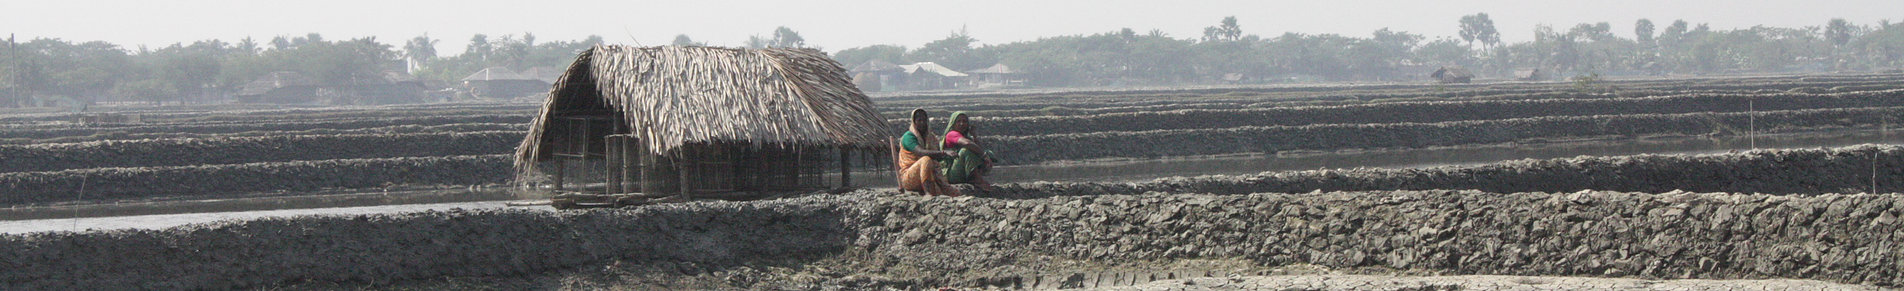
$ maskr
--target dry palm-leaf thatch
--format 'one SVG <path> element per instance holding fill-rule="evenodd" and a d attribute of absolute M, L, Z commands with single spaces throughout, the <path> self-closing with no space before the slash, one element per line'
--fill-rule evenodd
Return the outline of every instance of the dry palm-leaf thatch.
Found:
<path fill-rule="evenodd" d="M 749 49 L 663 46 L 657 47 L 597 46 L 581 53 L 554 85 L 544 106 L 531 125 L 530 132 L 516 151 L 516 167 L 525 173 L 532 172 L 536 162 L 551 155 L 543 145 L 551 141 L 551 132 L 567 129 L 552 127 L 550 120 L 572 112 L 609 109 L 626 122 L 625 126 L 650 152 L 665 155 L 680 155 L 675 149 L 688 144 L 733 143 L 749 144 L 756 147 L 809 145 L 873 148 L 882 143 L 885 123 L 874 109 L 870 100 L 854 86 L 842 66 L 815 49 Z"/>

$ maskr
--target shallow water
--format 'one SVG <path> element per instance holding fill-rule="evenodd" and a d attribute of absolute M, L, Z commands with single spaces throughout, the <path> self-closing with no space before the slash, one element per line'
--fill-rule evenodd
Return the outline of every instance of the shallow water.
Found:
<path fill-rule="evenodd" d="M 158 229 L 197 223 L 204 223 L 232 219 L 252 219 L 266 217 L 281 217 L 311 215 L 346 215 L 405 212 L 432 210 L 496 208 L 509 207 L 504 204 L 512 201 L 480 201 L 478 202 L 465 202 L 324 208 L 289 209 L 256 211 L 196 213 L 83 218 L 73 219 L 49 219 L 0 221 L 0 233 L 12 234 L 54 231 L 73 231 L 140 228 L 138 229 Z M 544 207 L 532 207 L 531 209 L 551 209 Z"/>
<path fill-rule="evenodd" d="M 1177 176 L 1253 174 L 1268 171 L 1309 170 L 1331 168 L 1419 168 L 1490 163 L 1508 160 L 1561 158 L 1586 155 L 1609 156 L 1648 154 L 1702 154 L 1754 149 L 1835 147 L 1871 143 L 1904 144 L 1904 136 L 1873 131 L 1856 131 L 1819 134 L 1725 138 L 1667 138 L 1644 140 L 1574 142 L 1536 145 L 1495 146 L 1383 151 L 1351 151 L 1295 154 L 1234 156 L 1221 158 L 1179 158 L 1154 160 L 1013 166 L 998 168 L 993 178 L 994 183 L 1046 181 L 1091 181 L 1106 182 L 1137 181 Z M 391 205 L 236 211 L 232 209 L 209 210 L 214 212 L 124 216 L 76 213 L 73 218 L 0 221 L 0 233 L 139 228 L 153 229 L 230 219 L 326 214 L 343 215 L 433 210 L 517 207 L 529 209 L 550 210 L 547 206 L 507 206 L 503 200 L 469 202 L 470 199 L 521 199 L 516 196 L 502 195 L 471 198 L 464 195 L 447 195 L 459 197 L 407 199 L 396 203 L 441 202 L 452 199 L 457 202 Z M 858 172 L 853 178 L 868 187 L 891 187 L 893 181 L 887 172 Z M 179 212 L 217 208 L 174 203 L 154 208 L 171 207 L 160 211 Z M 299 207 L 298 203 L 279 203 L 285 205 L 272 208 Z M 136 213 L 120 207 L 119 213 Z"/>

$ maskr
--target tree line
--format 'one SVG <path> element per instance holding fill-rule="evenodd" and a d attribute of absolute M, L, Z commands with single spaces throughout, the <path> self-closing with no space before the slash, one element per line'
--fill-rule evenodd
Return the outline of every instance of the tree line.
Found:
<path fill-rule="evenodd" d="M 1250 34 L 1236 17 L 1224 17 L 1195 37 L 1175 37 L 1156 29 L 1143 33 L 1127 28 L 1096 34 L 1047 37 L 1028 41 L 984 45 L 963 30 L 915 48 L 897 45 L 871 45 L 840 50 L 831 55 L 847 67 L 877 60 L 893 63 L 933 62 L 963 72 L 1003 63 L 1022 73 L 1031 86 L 1067 86 L 1171 85 L 1238 81 L 1224 76 L 1247 76 L 1254 82 L 1412 80 L 1439 66 L 1463 66 L 1484 77 L 1508 78 L 1517 70 L 1540 69 L 1554 76 L 1597 74 L 1714 74 L 1775 72 L 1882 71 L 1904 68 L 1904 25 L 1884 21 L 1864 26 L 1836 18 L 1819 26 L 1788 28 L 1759 26 L 1723 31 L 1677 19 L 1661 28 L 1646 18 L 1637 20 L 1631 33 L 1613 32 L 1609 23 L 1583 23 L 1564 29 L 1543 25 L 1534 27 L 1534 40 L 1504 44 L 1488 14 L 1475 14 L 1458 18 L 1459 37 L 1431 39 L 1410 32 L 1379 29 L 1365 36 L 1291 33 L 1269 36 Z M 206 40 L 154 48 L 128 47 L 101 41 L 75 42 L 51 38 L 10 40 L 0 54 L 0 106 L 21 106 L 29 96 L 83 104 L 99 101 L 191 102 L 195 100 L 219 100 L 240 90 L 244 84 L 274 71 L 302 72 L 324 87 L 341 88 L 379 78 L 387 71 L 413 71 L 417 77 L 449 86 L 468 74 L 490 67 L 526 68 L 566 66 L 578 51 L 606 42 L 599 35 L 572 41 L 539 41 L 534 34 L 473 35 L 463 53 L 446 56 L 435 52 L 439 40 L 426 34 L 391 45 L 373 37 L 333 40 L 315 33 L 298 36 L 278 36 L 262 43 L 248 37 L 234 42 Z M 799 32 L 781 26 L 765 36 L 750 36 L 744 47 L 809 47 Z M 685 35 L 677 35 L 672 45 L 706 45 Z"/>
<path fill-rule="evenodd" d="M 1884 21 L 1871 25 L 1858 25 L 1836 18 L 1821 26 L 1790 28 L 1758 26 L 1741 29 L 1719 30 L 1677 19 L 1661 29 L 1647 19 L 1638 19 L 1632 34 L 1613 32 L 1608 22 L 1585 23 L 1564 29 L 1541 25 L 1534 27 L 1535 40 L 1503 44 L 1499 31 L 1485 12 L 1458 19 L 1459 37 L 1432 39 L 1409 32 L 1379 29 L 1365 36 L 1289 33 L 1272 36 L 1249 35 L 1235 17 L 1225 17 L 1193 39 L 1174 37 L 1155 29 L 1143 34 L 1128 28 L 1098 34 L 1049 37 L 1037 40 L 980 46 L 972 36 L 960 32 L 916 48 L 893 45 L 874 45 L 841 50 L 833 56 L 849 66 L 874 60 L 896 63 L 933 62 L 958 70 L 973 70 L 1001 63 L 1026 74 L 1027 81 L 1040 86 L 1162 85 L 1222 82 L 1225 75 L 1242 74 L 1260 82 L 1321 81 L 1386 81 L 1419 79 L 1440 66 L 1460 66 L 1484 77 L 1512 78 L 1517 71 L 1536 69 L 1554 78 L 1593 74 L 1630 75 L 1773 73 L 1784 72 L 1884 71 L 1904 69 L 1904 25 Z"/>
<path fill-rule="evenodd" d="M 280 36 L 263 43 L 247 37 L 236 42 L 211 40 L 174 44 L 156 49 L 145 47 L 127 48 L 103 41 L 73 42 L 51 38 L 8 41 L 8 47 L 0 48 L 0 107 L 18 107 L 34 99 L 63 103 L 86 104 L 101 101 L 141 101 L 158 103 L 219 102 L 243 89 L 244 85 L 272 72 L 289 71 L 301 73 L 322 88 L 342 89 L 370 82 L 383 82 L 387 72 L 415 72 L 416 77 L 446 85 L 484 68 L 498 66 L 519 69 L 540 66 L 564 66 L 578 51 L 605 42 L 597 35 L 577 41 L 538 42 L 532 33 L 503 35 L 494 39 L 482 34 L 474 35 L 465 53 L 452 56 L 437 56 L 435 46 L 439 41 L 426 35 L 407 40 L 401 48 L 370 37 L 333 41 L 314 33 L 301 36 Z"/>

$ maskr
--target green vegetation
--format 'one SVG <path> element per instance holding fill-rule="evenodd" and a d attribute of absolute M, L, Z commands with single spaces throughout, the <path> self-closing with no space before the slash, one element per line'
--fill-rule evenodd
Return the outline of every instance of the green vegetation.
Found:
<path fill-rule="evenodd" d="M 474 35 L 463 53 L 455 56 L 429 58 L 417 62 L 418 68 L 416 75 L 420 78 L 451 84 L 470 74 L 488 67 L 506 67 L 512 70 L 523 70 L 535 67 L 554 67 L 558 69 L 566 68 L 578 52 L 593 46 L 605 43 L 601 36 L 591 36 L 579 41 L 558 41 L 538 43 L 534 34 L 524 33 L 519 36 L 514 34 L 504 35 L 494 39 L 484 34 Z M 435 51 L 428 52 L 433 56 Z"/>
<path fill-rule="evenodd" d="M 1604 75 L 1609 76 L 1857 71 L 1886 71 L 1904 68 L 1904 25 L 1885 22 L 1867 26 L 1836 19 L 1821 27 L 1783 28 L 1760 26 L 1734 30 L 1717 30 L 1679 20 L 1660 30 L 1648 19 L 1637 20 L 1632 37 L 1617 36 L 1606 22 L 1579 24 L 1563 30 L 1545 25 L 1534 27 L 1535 40 L 1503 44 L 1499 31 L 1485 12 L 1459 18 L 1459 38 L 1427 39 L 1421 35 L 1383 28 L 1365 36 L 1288 33 L 1272 37 L 1245 33 L 1235 17 L 1227 17 L 1206 28 L 1200 38 L 1175 38 L 1155 30 L 1143 35 L 1128 28 L 1098 34 L 1049 37 L 1032 41 L 976 46 L 973 37 L 960 32 L 916 49 L 893 45 L 876 45 L 844 49 L 835 58 L 850 66 L 877 59 L 893 63 L 932 61 L 956 70 L 973 70 L 1000 62 L 1028 74 L 1027 79 L 1036 86 L 1157 85 L 1221 82 L 1226 74 L 1242 74 L 1257 82 L 1354 81 L 1415 80 L 1441 66 L 1464 66 L 1484 78 L 1514 79 L 1517 70 L 1539 69 L 1546 76 Z"/>

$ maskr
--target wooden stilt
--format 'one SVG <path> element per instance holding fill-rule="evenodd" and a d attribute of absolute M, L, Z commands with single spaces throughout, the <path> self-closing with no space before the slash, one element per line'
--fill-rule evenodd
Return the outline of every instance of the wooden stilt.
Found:
<path fill-rule="evenodd" d="M 765 147 L 755 149 L 752 157 L 752 161 L 749 161 L 753 169 L 752 177 L 754 181 L 756 194 L 764 196 L 768 189 L 768 185 L 767 154 L 768 152 Z"/>
<path fill-rule="evenodd" d="M 651 152 L 645 147 L 639 147 L 636 151 L 641 158 L 641 176 L 640 191 L 645 194 L 658 194 L 662 192 L 661 186 L 662 180 L 661 157 Z"/>
<path fill-rule="evenodd" d="M 623 184 L 621 189 L 625 192 L 633 192 L 637 190 L 635 185 L 641 170 L 639 167 L 641 156 L 634 148 L 635 141 L 633 136 L 623 136 L 620 146 L 623 157 L 619 166 L 622 170 Z"/>
<path fill-rule="evenodd" d="M 789 183 L 792 189 L 798 189 L 804 187 L 806 182 L 803 176 L 805 169 L 801 167 L 804 166 L 804 156 L 800 150 L 797 147 L 790 161 L 791 167 L 789 167 Z"/>
<path fill-rule="evenodd" d="M 692 154 L 690 145 L 679 148 L 680 154 L 674 162 L 677 169 L 677 174 L 679 182 L 678 186 L 680 195 L 683 200 L 692 200 L 693 197 L 691 193 L 695 187 L 691 183 L 691 177 L 695 176 L 694 171 L 695 163 L 691 160 Z"/>
<path fill-rule="evenodd" d="M 891 161 L 893 171 L 892 172 L 895 180 L 895 187 L 903 187 L 904 183 L 903 178 L 903 167 L 910 165 L 903 165 L 899 164 L 900 153 L 901 149 L 896 139 L 889 138 L 888 146 L 889 150 L 889 157 Z"/>
<path fill-rule="evenodd" d="M 555 163 L 554 167 L 553 190 L 560 193 L 564 188 L 564 183 L 566 163 L 566 158 L 554 158 Z"/>
<path fill-rule="evenodd" d="M 847 188 L 851 187 L 851 178 L 850 151 L 849 147 L 841 146 L 839 149 L 840 169 L 841 177 L 840 188 Z"/>
<path fill-rule="evenodd" d="M 626 193 L 622 187 L 622 171 L 625 169 L 621 167 L 621 159 L 625 158 L 624 153 L 621 152 L 622 147 L 620 146 L 621 138 L 617 136 L 611 135 L 604 138 L 605 159 L 604 168 L 604 175 L 606 179 L 605 194 L 609 194 Z"/>

